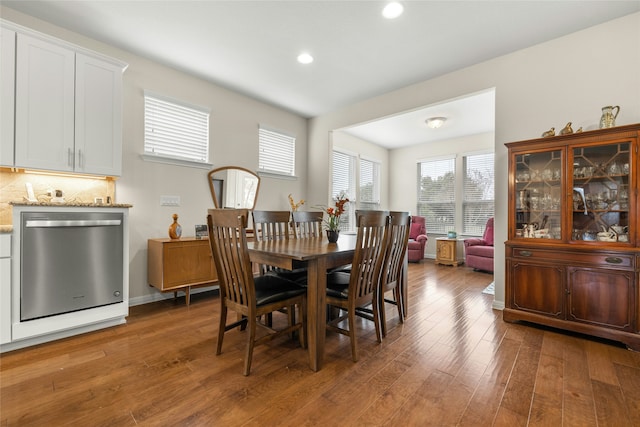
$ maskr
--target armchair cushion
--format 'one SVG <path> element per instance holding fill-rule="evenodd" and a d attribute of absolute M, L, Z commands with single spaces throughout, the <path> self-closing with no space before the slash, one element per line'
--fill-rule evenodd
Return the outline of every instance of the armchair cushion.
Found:
<path fill-rule="evenodd" d="M 412 223 L 410 227 L 409 239 L 416 240 L 418 236 L 422 234 L 423 225 L 419 223 Z"/>

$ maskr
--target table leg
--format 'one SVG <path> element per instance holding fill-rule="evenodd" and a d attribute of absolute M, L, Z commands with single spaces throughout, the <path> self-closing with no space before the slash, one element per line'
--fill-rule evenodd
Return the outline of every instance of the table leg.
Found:
<path fill-rule="evenodd" d="M 401 276 L 401 294 L 403 301 L 402 300 L 403 315 L 406 320 L 408 309 L 408 258 L 405 254 Z"/>
<path fill-rule="evenodd" d="M 307 267 L 307 317 L 308 329 L 307 327 L 308 346 L 310 361 L 310 368 L 314 371 L 320 370 L 322 365 L 323 360 L 326 330 L 326 259 L 322 258 L 309 260 Z"/>

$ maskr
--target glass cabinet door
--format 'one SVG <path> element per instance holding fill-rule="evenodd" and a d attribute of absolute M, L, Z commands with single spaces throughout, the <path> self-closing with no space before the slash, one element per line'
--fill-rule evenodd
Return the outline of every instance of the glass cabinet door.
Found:
<path fill-rule="evenodd" d="M 572 182 L 571 189 L 573 193 L 573 212 L 571 216 L 571 240 L 629 243 L 630 197 L 630 172 L 631 154 L 629 141 L 615 144 L 586 146 L 573 148 L 571 162 L 573 169 L 570 178 Z"/>
<path fill-rule="evenodd" d="M 561 223 L 562 191 L 562 150 L 550 151 L 515 155 L 515 221 L 516 227 L 515 238 L 554 239 L 562 239 Z"/>

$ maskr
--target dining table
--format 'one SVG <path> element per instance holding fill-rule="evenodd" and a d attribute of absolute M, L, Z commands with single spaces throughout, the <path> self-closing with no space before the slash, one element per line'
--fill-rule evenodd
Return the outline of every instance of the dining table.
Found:
<path fill-rule="evenodd" d="M 323 364 L 326 330 L 326 274 L 327 270 L 350 264 L 354 257 L 356 245 L 356 234 L 340 233 L 337 243 L 330 243 L 325 236 L 294 239 L 255 241 L 248 242 L 249 257 L 253 263 L 265 264 L 289 270 L 306 266 L 307 274 L 307 339 L 310 367 L 314 371 L 320 370 Z M 406 274 L 403 275 L 403 298 L 406 302 Z M 405 255 L 405 273 L 407 257 Z"/>

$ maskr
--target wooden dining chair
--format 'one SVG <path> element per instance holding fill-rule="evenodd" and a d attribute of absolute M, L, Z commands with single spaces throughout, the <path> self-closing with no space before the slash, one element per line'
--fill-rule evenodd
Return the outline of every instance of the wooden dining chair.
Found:
<path fill-rule="evenodd" d="M 254 210 L 252 213 L 254 230 L 254 234 L 256 241 L 276 240 L 289 239 L 290 235 L 290 211 L 258 211 Z M 260 265 L 260 273 L 263 275 L 269 272 L 277 272 L 278 268 L 268 265 Z"/>
<path fill-rule="evenodd" d="M 209 240 L 218 275 L 221 306 L 216 355 L 221 355 L 224 333 L 238 326 L 247 328 L 247 342 L 243 373 L 246 377 L 250 372 L 254 346 L 279 336 L 299 330 L 300 346 L 306 347 L 305 337 L 306 331 L 306 290 L 293 282 L 274 275 L 254 276 L 248 251 L 246 234 L 248 211 L 244 209 L 209 209 L 208 214 Z M 289 313 L 287 328 L 276 330 L 258 322 L 258 317 L 286 307 Z M 238 313 L 239 317 L 237 321 L 227 324 L 227 313 L 229 309 Z M 297 305 L 301 314 L 301 322 L 295 323 L 292 316 Z M 268 331 L 266 335 L 257 336 L 257 328 Z"/>
<path fill-rule="evenodd" d="M 292 215 L 294 235 L 297 238 L 319 237 L 322 236 L 322 226 L 324 213 L 321 211 L 293 211 Z"/>
<path fill-rule="evenodd" d="M 386 212 L 378 211 L 371 211 L 358 216 L 356 246 L 350 273 L 338 271 L 331 272 L 327 276 L 327 293 L 326 300 L 328 305 L 341 309 L 347 313 L 327 322 L 327 329 L 346 335 L 350 337 L 352 357 L 354 362 L 358 360 L 357 342 L 355 332 L 355 317 L 357 308 L 372 305 L 373 320 L 375 327 L 377 340 L 381 343 L 381 338 L 379 318 L 379 301 L 378 296 L 380 275 L 385 252 L 389 217 Z M 348 329 L 341 328 L 339 324 L 348 319 Z"/>
<path fill-rule="evenodd" d="M 380 314 L 380 320 L 382 336 L 386 337 L 386 317 L 385 302 L 396 305 L 398 310 L 398 315 L 400 323 L 404 323 L 404 305 L 406 302 L 404 298 L 405 294 L 402 283 L 403 277 L 404 261 L 407 254 L 408 239 L 411 222 L 411 218 L 408 212 L 396 212 L 392 211 L 390 214 L 390 221 L 388 227 L 386 250 L 383 265 L 380 282 L 379 300 Z M 385 294 L 390 291 L 393 291 L 393 300 L 385 298 Z"/>

